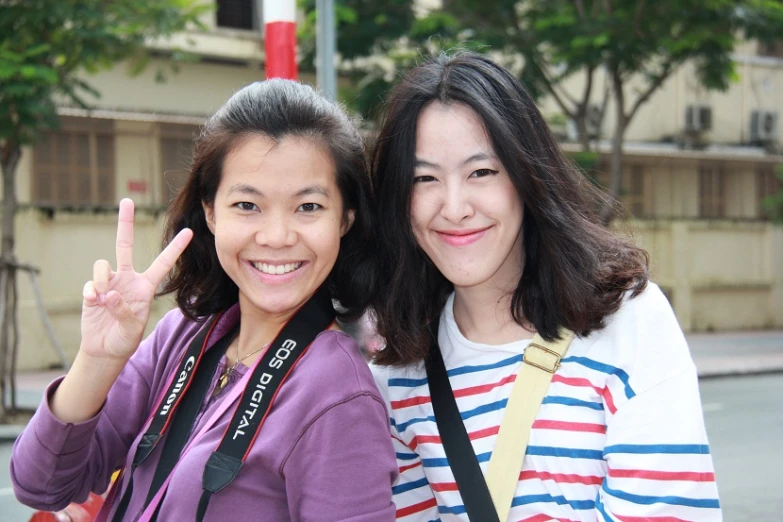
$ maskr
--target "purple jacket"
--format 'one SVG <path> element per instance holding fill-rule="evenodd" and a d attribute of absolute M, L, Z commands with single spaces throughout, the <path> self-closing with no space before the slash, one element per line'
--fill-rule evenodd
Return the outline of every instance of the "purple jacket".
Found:
<path fill-rule="evenodd" d="M 371 522 L 394 521 L 395 513 L 391 489 L 398 471 L 389 433 L 387 413 L 369 371 L 352 338 L 341 332 L 331 330 L 320 333 L 282 387 L 239 475 L 228 488 L 212 496 L 204 521 L 334 521 Z M 168 313 L 131 358 L 111 390 L 102 410 L 92 419 L 80 424 L 63 424 L 49 410 L 48 399 L 60 381 L 51 384 L 44 401 L 13 449 L 10 473 L 18 500 L 40 510 L 60 510 L 73 501 L 83 502 L 90 491 L 105 492 L 114 469 L 131 464 L 144 425 L 159 395 L 200 325 L 185 318 L 178 309 Z M 195 520 L 205 462 L 220 441 L 235 408 L 230 408 L 177 465 L 157 520 L 183 522 Z M 133 521 L 139 516 L 164 443 L 160 443 L 134 475 L 134 492 L 124 520 Z M 204 402 L 192 433 L 197 432 L 248 368 L 240 366 L 224 390 Z M 224 314 L 208 339 L 210 347 L 238 322 L 238 305 Z M 226 361 L 224 356 L 212 381 L 212 389 Z M 116 494 L 113 506 L 104 506 L 113 512 L 120 496 Z M 129 479 L 124 475 L 123 492 Z"/>

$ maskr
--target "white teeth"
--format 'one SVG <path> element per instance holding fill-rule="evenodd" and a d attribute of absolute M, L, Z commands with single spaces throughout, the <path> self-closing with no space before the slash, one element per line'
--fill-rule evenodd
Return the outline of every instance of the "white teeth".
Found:
<path fill-rule="evenodd" d="M 272 265 L 264 263 L 253 263 L 253 266 L 260 271 L 267 274 L 274 275 L 280 275 L 294 271 L 302 266 L 303 262 L 297 262 L 297 263 L 281 265 Z"/>

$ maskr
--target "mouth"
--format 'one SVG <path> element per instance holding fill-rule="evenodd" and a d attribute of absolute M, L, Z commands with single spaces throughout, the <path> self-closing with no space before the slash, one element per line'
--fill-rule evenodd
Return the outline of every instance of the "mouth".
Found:
<path fill-rule="evenodd" d="M 486 227 L 482 228 L 467 229 L 453 230 L 436 230 L 438 237 L 446 243 L 452 246 L 465 246 L 473 243 L 481 239 L 484 235 L 491 227 Z"/>
<path fill-rule="evenodd" d="M 285 275 L 294 272 L 299 269 L 304 265 L 304 261 L 299 261 L 300 262 L 274 264 L 262 262 L 250 262 L 255 269 L 267 275 Z"/>

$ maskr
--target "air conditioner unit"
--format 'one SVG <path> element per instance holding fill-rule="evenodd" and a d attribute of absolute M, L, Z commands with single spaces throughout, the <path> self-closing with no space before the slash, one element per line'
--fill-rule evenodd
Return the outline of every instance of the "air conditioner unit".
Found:
<path fill-rule="evenodd" d="M 586 127 L 588 136 L 592 139 L 598 139 L 600 136 L 603 116 L 602 111 L 600 106 L 596 104 L 589 104 L 586 113 Z"/>
<path fill-rule="evenodd" d="M 779 125 L 779 115 L 777 111 L 755 110 L 751 112 L 751 125 L 750 132 L 751 142 L 757 144 L 764 144 L 776 141 L 779 135 L 778 129 Z"/>
<path fill-rule="evenodd" d="M 686 131 L 693 132 L 701 132 L 710 130 L 712 127 L 712 112 L 711 107 L 702 105 L 690 105 L 686 107 L 685 124 Z"/>

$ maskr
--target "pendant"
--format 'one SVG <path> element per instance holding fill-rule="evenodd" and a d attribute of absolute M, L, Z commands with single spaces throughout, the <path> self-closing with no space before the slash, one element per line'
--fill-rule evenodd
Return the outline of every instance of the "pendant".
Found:
<path fill-rule="evenodd" d="M 233 368 L 231 367 L 227 367 L 222 373 L 219 378 L 213 395 L 217 395 L 218 393 L 224 389 L 228 382 L 229 376 L 232 372 Z"/>

